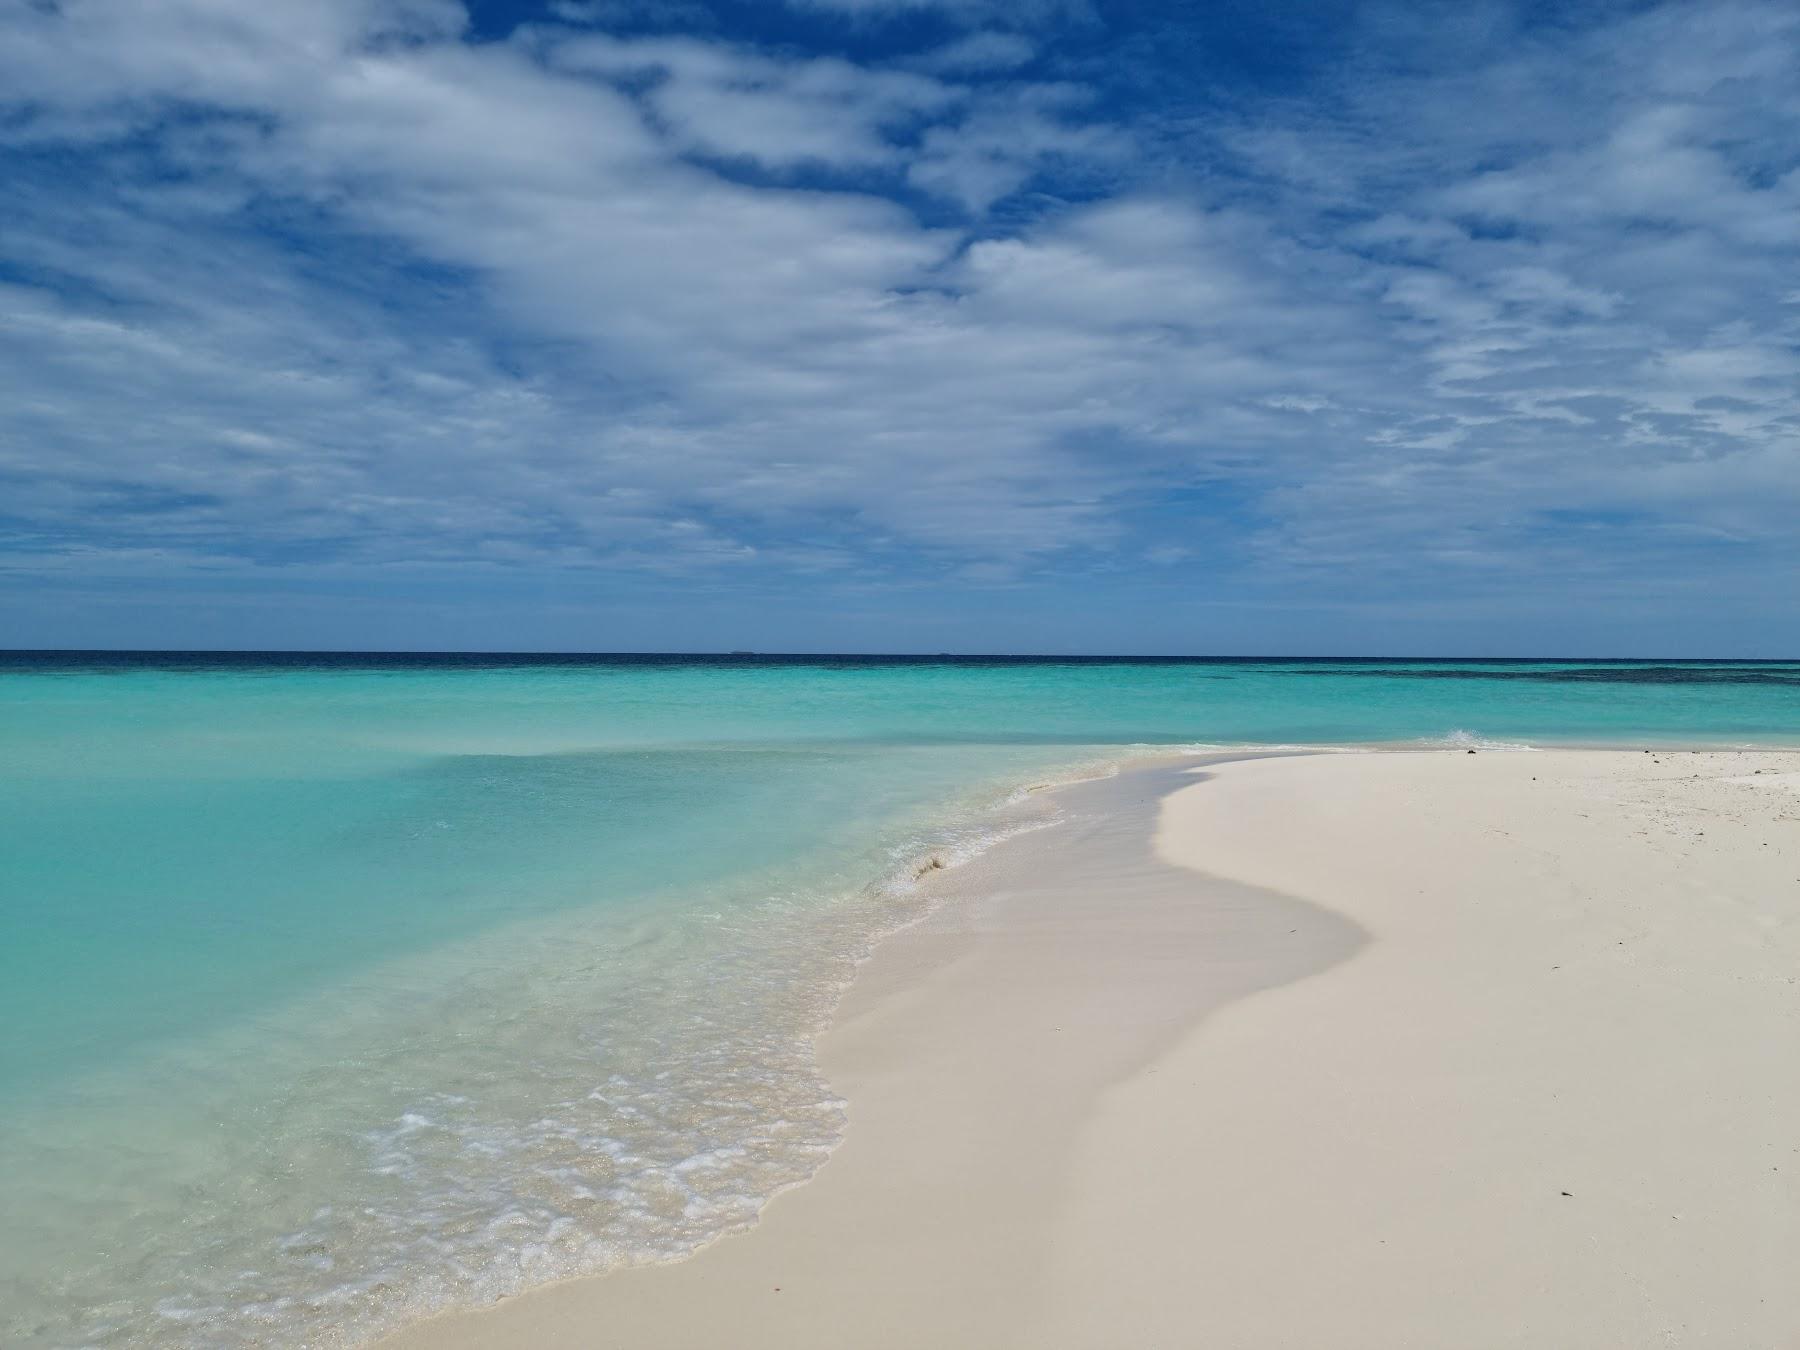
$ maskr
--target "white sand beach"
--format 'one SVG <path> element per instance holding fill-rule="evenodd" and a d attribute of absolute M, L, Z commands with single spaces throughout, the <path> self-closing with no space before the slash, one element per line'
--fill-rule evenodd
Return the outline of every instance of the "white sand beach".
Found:
<path fill-rule="evenodd" d="M 1702 1346 L 1757 1350 L 1800 1341 L 1800 755 L 1786 752 L 1556 751 L 1526 753 L 1392 752 L 1156 765 L 1060 791 L 1072 818 L 942 876 L 946 901 L 930 919 L 885 942 L 861 971 L 819 1053 L 851 1111 L 847 1138 L 812 1181 L 772 1200 L 758 1224 L 677 1263 L 547 1287 L 481 1311 L 423 1322 L 389 1341 L 394 1350 L 488 1347 L 1077 1348 L 1205 1347 L 1214 1350 Z"/>

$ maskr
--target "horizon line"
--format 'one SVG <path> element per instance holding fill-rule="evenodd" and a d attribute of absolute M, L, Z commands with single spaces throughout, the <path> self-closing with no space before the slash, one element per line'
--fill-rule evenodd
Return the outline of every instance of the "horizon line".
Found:
<path fill-rule="evenodd" d="M 375 648 L 250 648 L 0 647 L 0 658 L 17 657 L 284 657 L 510 659 L 697 659 L 755 661 L 852 660 L 871 661 L 965 661 L 1203 662 L 1212 661 L 1280 662 L 1376 661 L 1501 662 L 1527 663 L 1566 662 L 1759 664 L 1796 664 L 1800 657 L 1614 656 L 1555 654 L 1514 655 L 1364 654 L 1023 652 L 887 651 L 766 651 L 747 649 L 640 650 Z"/>

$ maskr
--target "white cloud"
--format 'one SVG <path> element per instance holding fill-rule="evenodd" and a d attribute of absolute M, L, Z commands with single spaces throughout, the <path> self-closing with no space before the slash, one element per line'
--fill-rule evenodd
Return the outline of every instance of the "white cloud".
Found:
<path fill-rule="evenodd" d="M 1036 46 L 1032 41 L 1016 33 L 986 30 L 968 34 L 912 59 L 909 64 L 918 69 L 948 75 L 1011 71 L 1031 61 L 1036 54 Z"/>
<path fill-rule="evenodd" d="M 838 59 L 777 59 L 716 44 L 682 39 L 616 40 L 600 36 L 554 43 L 548 54 L 557 69 L 649 83 L 642 96 L 658 126 L 679 149 L 726 158 L 742 157 L 776 169 L 811 163 L 837 167 L 899 163 L 903 152 L 888 137 L 961 102 L 960 92 L 931 79 L 911 73 L 865 70 Z"/>
<path fill-rule="evenodd" d="M 795 10 L 833 13 L 862 20 L 883 19 L 934 11 L 953 20 L 973 25 L 1035 26 L 1052 21 L 1089 18 L 1094 12 L 1090 0 L 785 0 Z"/>
<path fill-rule="evenodd" d="M 976 216 L 1020 188 L 1047 165 L 1076 166 L 1098 172 L 1113 170 L 1135 158 L 1130 138 L 1111 126 L 1077 121 L 1087 99 L 1086 91 L 1071 86 L 1037 84 L 1001 88 L 976 97 L 963 119 L 927 129 L 907 168 L 907 180 L 918 188 L 958 201 Z"/>
<path fill-rule="evenodd" d="M 694 39 L 619 39 L 555 26 L 472 45 L 450 3 L 235 6 L 219 0 L 76 0 L 0 11 L 0 74 L 15 103 L 4 133 L 25 155 L 55 144 L 84 166 L 16 192 L 7 245 L 15 279 L 0 296 L 0 460 L 11 522 L 33 556 L 165 557 L 168 566 L 364 563 L 786 569 L 882 575 L 924 561 L 992 579 L 1112 549 L 1171 567 L 1203 558 L 1276 576 L 1308 570 L 1609 571 L 1708 539 L 1791 557 L 1800 421 L 1791 285 L 1800 99 L 1782 78 L 1800 38 L 1780 7 L 1664 8 L 1583 36 L 1536 39 L 1450 75 L 1356 71 L 1314 109 L 1272 104 L 1198 130 L 1208 171 L 1157 159 L 1081 85 L 982 78 L 1030 57 L 1029 43 L 985 29 L 903 70 Z M 1247 503 L 1235 526 L 1171 546 L 1136 537 L 1130 510 L 1162 493 L 1224 485 Z M 1636 517 L 1616 551 L 1542 533 L 1556 512 Z M 1006 214 L 1030 184 L 1074 182 L 1084 193 Z M 906 206 L 908 188 L 937 198 L 925 219 Z"/>

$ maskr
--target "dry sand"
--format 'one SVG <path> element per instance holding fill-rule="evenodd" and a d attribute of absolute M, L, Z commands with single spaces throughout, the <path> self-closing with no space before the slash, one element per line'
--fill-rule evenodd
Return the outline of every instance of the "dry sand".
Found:
<path fill-rule="evenodd" d="M 1800 759 L 1790 753 L 1346 754 L 1144 769 L 1061 793 L 1071 823 L 1005 845 L 945 880 L 957 892 L 931 920 L 886 942 L 859 975 L 820 1051 L 826 1071 L 851 1104 L 849 1136 L 813 1182 L 775 1198 L 757 1225 L 680 1263 L 552 1286 L 482 1311 L 424 1322 L 391 1341 L 392 1350 L 480 1347 L 887 1348 L 1020 1347 L 1140 1348 L 1793 1347 L 1800 1341 Z"/>

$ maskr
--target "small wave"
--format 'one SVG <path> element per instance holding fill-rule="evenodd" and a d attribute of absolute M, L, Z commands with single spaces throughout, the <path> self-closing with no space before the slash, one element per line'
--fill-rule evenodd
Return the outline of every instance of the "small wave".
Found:
<path fill-rule="evenodd" d="M 1053 813 L 1036 817 L 935 832 L 935 842 L 922 851 L 906 846 L 897 847 L 892 854 L 898 864 L 895 870 L 875 883 L 873 889 L 889 896 L 908 895 L 933 874 L 963 866 L 984 854 L 997 845 L 1019 836 L 1060 823 L 1062 815 Z M 1002 808 L 1020 806 L 1015 793 L 1001 804 Z"/>
<path fill-rule="evenodd" d="M 1453 729 L 1445 735 L 1428 740 L 1425 744 L 1436 747 L 1454 749 L 1483 750 L 1502 752 L 1531 752 L 1538 748 L 1527 743 L 1496 740 L 1482 736 L 1474 731 L 1463 729 Z"/>

